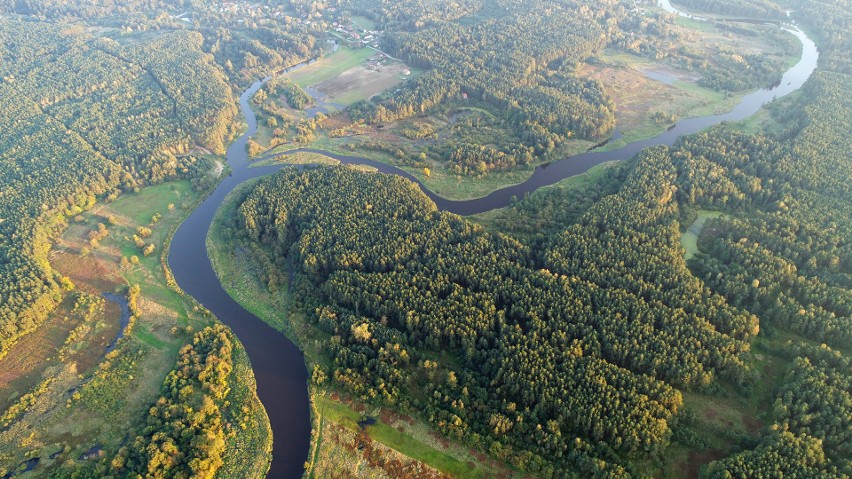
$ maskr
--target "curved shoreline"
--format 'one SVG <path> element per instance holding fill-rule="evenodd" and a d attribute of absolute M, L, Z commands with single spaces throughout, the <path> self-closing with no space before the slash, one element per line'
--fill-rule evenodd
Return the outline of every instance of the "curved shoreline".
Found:
<path fill-rule="evenodd" d="M 256 82 L 240 96 L 240 107 L 249 128 L 228 147 L 226 159 L 232 170 L 181 224 L 172 238 L 168 255 L 168 263 L 178 285 L 232 329 L 245 347 L 255 373 L 258 396 L 266 409 L 273 433 L 273 458 L 268 477 L 297 479 L 302 477 L 310 443 L 311 425 L 307 384 L 308 374 L 301 351 L 287 338 L 246 310 L 227 294 L 219 280 L 207 254 L 206 238 L 215 213 L 228 193 L 245 181 L 272 173 L 286 166 L 282 164 L 251 168 L 246 153 L 246 142 L 257 132 L 257 119 L 248 102 L 266 80 Z M 655 137 L 635 142 L 617 150 L 607 151 L 591 151 L 536 167 L 532 176 L 522 183 L 497 190 L 484 197 L 465 201 L 449 200 L 433 193 L 411 174 L 394 166 L 373 160 L 307 148 L 299 149 L 268 157 L 277 157 L 302 151 L 320 153 L 346 164 L 359 164 L 373 166 L 381 172 L 402 176 L 418 184 L 441 210 L 467 215 L 508 206 L 513 198 L 520 198 L 540 188 L 581 173 L 596 165 L 607 161 L 628 159 L 646 147 L 663 144 L 672 145 L 680 136 L 697 132 L 725 121 L 735 121 L 748 118 L 769 102 L 799 89 L 816 69 L 818 54 L 815 44 L 800 30 L 791 31 L 803 44 L 802 57 L 783 77 L 779 85 L 746 95 L 734 109 L 728 113 L 687 119 L 677 123 L 673 128 Z"/>
<path fill-rule="evenodd" d="M 395 166 L 376 160 L 307 147 L 299 148 L 260 157 L 257 161 L 277 158 L 301 152 L 320 154 L 336 160 L 343 164 L 355 164 L 371 166 L 383 173 L 401 176 L 419 185 L 422 191 L 437 205 L 438 209 L 462 215 L 471 215 L 509 206 L 514 199 L 522 198 L 540 188 L 551 185 L 566 178 L 578 175 L 601 163 L 630 159 L 646 147 L 661 145 L 672 146 L 679 137 L 699 132 L 724 122 L 743 120 L 752 116 L 762 107 L 774 100 L 785 96 L 801 88 L 817 68 L 819 53 L 815 43 L 798 27 L 789 25 L 783 28 L 798 38 L 802 44 L 802 52 L 799 61 L 784 73 L 778 84 L 768 88 L 764 88 L 745 95 L 731 111 L 720 114 L 683 119 L 665 131 L 653 137 L 637 141 L 614 150 L 598 151 L 594 148 L 583 153 L 536 166 L 532 175 L 523 182 L 498 189 L 483 197 L 464 200 L 448 199 L 433 192 L 411 173 Z"/>

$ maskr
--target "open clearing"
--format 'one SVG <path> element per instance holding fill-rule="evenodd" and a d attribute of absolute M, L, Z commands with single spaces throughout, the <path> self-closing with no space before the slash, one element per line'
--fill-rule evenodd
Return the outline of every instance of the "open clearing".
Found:
<path fill-rule="evenodd" d="M 733 96 L 726 99 L 724 94 L 696 85 L 697 76 L 689 72 L 624 53 L 606 52 L 601 65 L 586 65 L 578 72 L 581 77 L 599 80 L 616 103 L 616 120 L 617 130 L 622 133 L 622 137 L 605 145 L 605 149 L 617 148 L 634 141 L 652 136 L 665 130 L 669 125 L 656 122 L 653 117 L 654 113 L 660 113 L 678 118 L 697 116 L 707 113 L 718 113 L 731 109 L 739 99 Z"/>
<path fill-rule="evenodd" d="M 608 50 L 602 54 L 597 64 L 582 66 L 578 72 L 579 76 L 600 81 L 616 105 L 616 127 L 622 136 L 606 145 L 601 149 L 609 150 L 621 147 L 628 143 L 653 136 L 664 131 L 672 123 L 655 121 L 654 114 L 659 113 L 677 120 L 691 117 L 722 113 L 733 108 L 747 91 L 733 92 L 729 95 L 697 84 L 703 73 L 699 70 L 689 71 L 670 64 L 668 59 L 658 61 L 618 51 Z M 766 55 L 769 59 L 781 60 L 790 66 L 798 59 L 800 50 L 783 44 L 787 37 L 776 37 L 774 33 L 759 35 L 738 34 L 705 22 L 698 22 L 680 17 L 676 29 L 686 48 L 710 59 L 720 51 Z M 665 48 L 676 50 L 674 43 Z M 757 30 L 765 27 L 753 27 Z"/>
<path fill-rule="evenodd" d="M 692 258 L 697 254 L 700 253 L 697 242 L 705 224 L 708 219 L 715 218 L 722 216 L 721 212 L 716 211 L 700 210 L 696 219 L 681 236 L 681 243 L 685 251 L 684 257 L 687 261 Z"/>
<path fill-rule="evenodd" d="M 315 85 L 315 89 L 327 97 L 328 102 L 348 105 L 360 100 L 369 98 L 393 87 L 404 81 L 404 72 L 409 69 L 403 64 L 399 63 L 392 63 L 372 70 L 362 65 L 357 66 L 343 72 L 334 78 Z"/>
<path fill-rule="evenodd" d="M 364 63 L 368 58 L 377 52 L 368 48 L 354 49 L 342 47 L 335 52 L 327 56 L 312 64 L 303 67 L 286 75 L 290 79 L 303 88 L 318 84 L 332 79 L 338 76 L 342 73 Z"/>
<path fill-rule="evenodd" d="M 290 79 L 303 88 L 308 88 L 310 93 L 320 102 L 347 106 L 360 100 L 366 99 L 392 88 L 405 80 L 409 69 L 405 64 L 384 58 L 384 54 L 369 48 L 355 49 L 342 47 L 330 55 L 286 75 Z"/>

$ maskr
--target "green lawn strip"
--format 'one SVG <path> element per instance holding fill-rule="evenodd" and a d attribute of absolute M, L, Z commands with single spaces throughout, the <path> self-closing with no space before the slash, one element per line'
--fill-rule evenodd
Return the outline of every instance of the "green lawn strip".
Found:
<path fill-rule="evenodd" d="M 543 188 L 578 188 L 588 186 L 597 182 L 601 179 L 608 169 L 617 164 L 617 160 L 613 161 L 609 161 L 596 165 L 585 172 L 578 175 L 565 178 L 552 185 Z"/>
<path fill-rule="evenodd" d="M 359 89 L 355 89 L 341 94 L 330 99 L 330 102 L 348 106 L 361 100 L 365 100 L 372 96 Z M 390 89 L 398 85 L 403 80 L 399 77 L 399 81 L 389 86 Z M 332 112 L 334 112 L 334 108 L 327 108 Z"/>
<path fill-rule="evenodd" d="M 358 49 L 354 49 L 346 47 L 341 47 L 335 52 L 310 65 L 305 66 L 287 75 L 295 83 L 304 88 L 329 80 L 338 76 L 342 73 L 364 62 L 368 58 L 376 53 L 374 50 L 365 48 Z"/>
<path fill-rule="evenodd" d="M 473 467 L 455 458 L 448 454 L 437 450 L 383 423 L 378 422 L 367 427 L 366 431 L 371 438 L 411 458 L 424 463 L 440 471 L 451 475 L 457 478 L 482 478 L 487 477 L 484 471 L 475 466 Z M 317 397 L 318 408 L 323 418 L 330 420 L 351 430 L 359 430 L 357 422 L 363 418 L 360 414 L 343 404 L 324 397 Z"/>
<path fill-rule="evenodd" d="M 576 189 L 585 188 L 599 182 L 608 169 L 620 162 L 616 160 L 602 163 L 593 167 L 581 174 L 565 178 L 554 184 L 540 188 L 538 191 L 553 188 Z M 512 218 L 512 221 L 520 221 L 521 219 L 517 217 L 518 213 L 512 208 L 507 206 L 503 208 L 489 210 L 485 212 L 472 215 L 466 218 L 481 225 L 492 231 L 502 231 L 497 225 L 501 219 Z"/>
<path fill-rule="evenodd" d="M 681 16 L 676 16 L 675 22 L 677 25 L 692 29 L 698 30 L 704 32 L 711 32 L 716 30 L 715 26 L 709 22 L 705 21 L 701 21 Z"/>
<path fill-rule="evenodd" d="M 252 167 L 256 167 L 267 166 L 277 164 L 283 164 L 304 165 L 309 164 L 313 165 L 317 164 L 328 165 L 339 165 L 339 161 L 330 157 L 320 154 L 305 152 L 300 152 L 280 157 L 262 160 L 256 162 L 252 164 Z"/>
<path fill-rule="evenodd" d="M 322 433 L 324 424 L 324 417 L 316 413 L 315 405 L 316 407 L 315 395 L 311 394 L 312 403 L 311 413 L 312 419 L 312 426 L 317 435 L 312 442 L 311 447 L 310 459 L 307 464 L 306 469 L 307 479 L 313 479 L 315 476 L 314 470 L 319 459 L 320 453 L 322 447 L 323 441 Z"/>
<path fill-rule="evenodd" d="M 422 168 L 401 165 L 389 155 L 383 152 L 360 149 L 354 151 L 343 148 L 341 139 L 329 139 L 325 138 L 306 146 L 343 155 L 353 155 L 393 165 L 413 175 L 424 184 L 427 189 L 445 198 L 456 200 L 463 200 L 479 198 L 487 195 L 494 191 L 526 181 L 532 174 L 535 169 L 531 166 L 503 172 L 491 172 L 482 177 L 476 177 L 465 175 L 457 175 L 442 168 L 431 168 L 428 177 Z M 270 153 L 281 153 L 294 149 L 303 147 L 303 145 L 288 144 L 280 146 L 270 151 Z M 272 163 L 291 163 L 286 156 L 272 161 Z M 346 138 L 342 140 L 351 140 L 351 138 Z"/>

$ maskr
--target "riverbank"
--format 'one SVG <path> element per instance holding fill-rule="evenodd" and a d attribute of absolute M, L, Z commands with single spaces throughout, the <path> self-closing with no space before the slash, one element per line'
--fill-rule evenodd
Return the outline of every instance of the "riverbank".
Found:
<path fill-rule="evenodd" d="M 207 233 L 217 209 L 231 191 L 245 181 L 269 174 L 279 169 L 278 165 L 250 169 L 246 153 L 246 143 L 257 130 L 257 122 L 249 101 L 262 85 L 259 81 L 242 94 L 240 104 L 248 127 L 244 135 L 236 139 L 228 148 L 227 159 L 232 172 L 187 219 L 176 232 L 169 255 L 169 262 L 178 284 L 231 327 L 245 345 L 256 373 L 259 396 L 266 406 L 275 439 L 271 475 L 275 477 L 301 477 L 305 459 L 308 455 L 311 429 L 307 384 L 308 376 L 302 352 L 292 343 L 231 298 L 219 282 L 206 252 Z M 517 185 L 498 190 L 484 197 L 468 201 L 453 201 L 443 198 L 424 188 L 425 193 L 443 210 L 468 215 L 503 207 L 532 191 L 586 171 L 590 168 L 605 162 L 629 158 L 648 146 L 659 144 L 671 145 L 682 135 L 700 131 L 718 123 L 746 118 L 758 111 L 764 104 L 798 89 L 815 69 L 818 56 L 815 45 L 801 32 L 796 32 L 803 45 L 803 58 L 787 73 L 779 86 L 749 94 L 729 113 L 685 120 L 655 138 L 634 143 L 617 150 L 606 152 L 593 151 L 537 167 L 529 179 Z M 337 155 L 317 150 L 303 150 L 327 155 L 343 163 L 366 164 L 386 173 L 397 174 L 423 185 L 413 174 L 384 163 L 352 156 Z"/>
<path fill-rule="evenodd" d="M 326 382 L 323 386 L 310 385 L 313 428 L 311 458 L 335 458 L 328 462 L 309 461 L 312 467 L 306 471 L 306 477 L 322 478 L 353 470 L 363 459 L 358 451 L 350 447 L 350 434 L 362 432 L 357 422 L 367 416 L 377 418 L 377 423 L 364 429 L 366 436 L 392 451 L 396 451 L 425 468 L 422 477 L 429 477 L 428 470 L 444 473 L 456 478 L 486 479 L 491 477 L 522 478 L 522 474 L 470 448 L 443 438 L 423 421 L 389 408 L 379 408 L 359 402 Z M 328 359 L 322 351 L 332 338 L 307 320 L 299 302 L 291 295 L 289 282 L 272 285 L 266 279 L 271 270 L 282 267 L 272 263 L 267 253 L 260 247 L 237 236 L 236 209 L 258 180 L 250 180 L 235 188 L 224 200 L 213 220 L 206 242 L 208 254 L 225 291 L 244 308 L 288 337 L 303 351 L 309 372 L 316 363 L 328 369 Z M 380 472 L 381 468 L 370 466 L 369 470 Z"/>
<path fill-rule="evenodd" d="M 284 157 L 295 152 L 307 152 L 323 154 L 346 164 L 368 164 L 377 168 L 381 171 L 405 177 L 419 184 L 440 209 L 463 215 L 470 215 L 508 206 L 511 202 L 545 186 L 551 185 L 565 178 L 578 175 L 599 164 L 611 161 L 619 161 L 631 158 L 645 148 L 656 145 L 672 145 L 681 136 L 696 133 L 724 122 L 737 122 L 751 117 L 765 105 L 798 90 L 816 69 L 819 53 L 813 41 L 802 30 L 790 30 L 802 44 L 802 55 L 799 61 L 784 74 L 780 83 L 772 87 L 759 90 L 744 96 L 729 112 L 690 118 L 680 121 L 655 137 L 633 142 L 616 149 L 599 148 L 535 167 L 531 172 L 511 172 L 523 175 L 529 173 L 526 179 L 492 191 L 485 195 L 463 200 L 449 199 L 427 188 L 433 172 L 420 169 L 397 166 L 397 161 L 389 161 L 383 156 L 372 158 L 359 157 L 352 153 L 339 153 L 341 147 L 335 147 L 334 151 L 312 148 L 300 148 L 295 145 L 281 146 L 260 159 Z"/>
<path fill-rule="evenodd" d="M 31 477 L 45 477 L 57 467 L 86 456 L 79 466 L 91 465 L 103 458 L 109 458 L 144 426 L 148 410 L 157 400 L 165 375 L 173 368 L 179 351 L 192 337 L 192 333 L 216 322 L 190 299 L 171 288 L 159 254 L 177 225 L 192 210 L 201 196 L 185 179 L 143 189 L 137 193 L 126 194 L 111 203 L 101 204 L 74 219 L 51 252 L 51 264 L 75 289 L 67 293 L 65 302 L 39 331 L 20 345 L 22 352 L 5 357 L 1 368 L 6 376 L 0 396 L 13 399 L 5 409 L 0 441 L 0 470 L 36 456 L 40 459 Z M 244 350 L 237 343 L 234 352 L 234 369 L 228 379 L 230 407 L 225 410 L 226 417 L 244 416 L 248 432 L 228 438 L 221 477 L 261 477 L 268 466 L 271 444 L 268 421 L 255 392 L 255 379 Z M 120 321 L 122 313 L 116 302 L 103 300 L 102 292 L 115 293 L 123 302 L 131 285 L 140 289 L 133 303 L 136 311 L 124 330 Z M 146 256 L 142 250 L 153 243 L 154 251 Z M 134 235 L 143 240 L 144 248 L 136 245 Z M 19 447 L 26 434 L 28 448 Z M 111 344 L 123 330 L 125 337 Z"/>

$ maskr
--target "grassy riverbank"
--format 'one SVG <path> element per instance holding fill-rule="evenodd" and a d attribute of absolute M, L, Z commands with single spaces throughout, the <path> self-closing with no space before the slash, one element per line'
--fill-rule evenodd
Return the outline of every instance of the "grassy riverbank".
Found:
<path fill-rule="evenodd" d="M 386 408 L 376 408 L 363 404 L 332 388 L 311 385 L 313 432 L 307 477 L 324 478 L 360 467 L 367 473 L 389 474 L 388 470 L 365 460 L 363 450 L 353 446 L 360 431 L 357 421 L 367 416 L 377 418 L 377 424 L 366 427 L 364 434 L 378 445 L 381 454 L 389 458 L 396 457 L 423 473 L 415 477 L 442 477 L 439 473 L 461 478 L 510 477 L 522 477 L 518 473 L 465 446 L 445 439 L 431 430 L 426 423 L 409 414 Z M 225 290 L 246 309 L 285 334 L 303 350 L 309 371 L 316 364 L 327 364 L 328 360 L 323 354 L 323 347 L 331 338 L 307 321 L 296 300 L 289 293 L 287 284 L 280 284 L 271 291 L 262 278 L 264 270 L 275 265 L 264 262 L 268 255 L 257 245 L 244 241 L 235 235 L 236 208 L 257 180 L 252 180 L 235 189 L 225 200 L 217 213 L 207 239 L 208 253 Z"/>
<path fill-rule="evenodd" d="M 65 277 L 68 288 L 62 306 L 54 312 L 46 326 L 19 343 L 0 363 L 4 381 L 0 382 L 0 411 L 4 411 L 0 436 L 0 475 L 13 470 L 24 460 L 40 457 L 39 464 L 27 477 L 46 477 L 61 468 L 91 467 L 102 458 L 108 459 L 143 429 L 149 409 L 160 396 L 164 378 L 174 366 L 179 351 L 200 329 L 218 322 L 196 305 L 195 301 L 170 286 L 163 251 L 175 229 L 194 208 L 203 194 L 192 189 L 187 179 L 146 188 L 136 193 L 123 195 L 111 203 L 98 205 L 74 218 L 50 254 L 51 265 Z M 222 417 L 237 427 L 244 422 L 245 430 L 227 437 L 223 464 L 218 477 L 262 477 L 268 466 L 272 442 L 266 415 L 256 395 L 253 372 L 242 346 L 237 343 L 233 355 L 233 369 L 227 379 L 229 391 Z M 138 286 L 137 317 L 114 351 L 105 355 L 104 348 L 118 333 L 119 309 L 99 296 L 105 291 L 126 295 L 130 286 Z M 152 244 L 152 252 L 143 253 Z"/>

